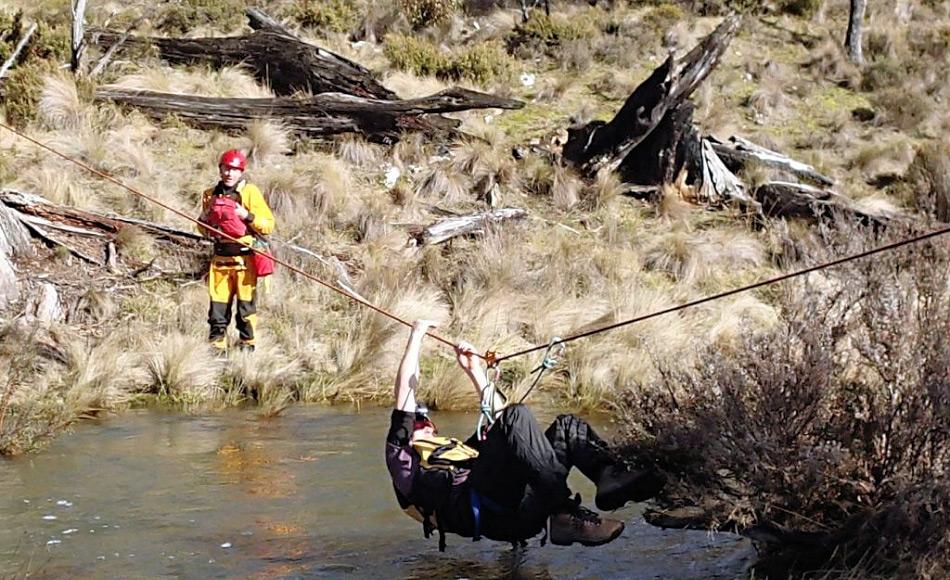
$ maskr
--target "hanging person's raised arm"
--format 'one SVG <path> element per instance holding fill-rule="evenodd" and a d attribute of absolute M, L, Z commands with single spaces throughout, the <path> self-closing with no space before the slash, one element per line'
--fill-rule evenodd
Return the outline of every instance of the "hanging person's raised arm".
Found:
<path fill-rule="evenodd" d="M 416 411 L 415 391 L 419 383 L 419 364 L 422 342 L 428 330 L 435 326 L 434 322 L 426 320 L 417 320 L 413 325 L 405 351 L 397 371 L 394 388 L 395 406 L 396 410 L 412 413 Z"/>

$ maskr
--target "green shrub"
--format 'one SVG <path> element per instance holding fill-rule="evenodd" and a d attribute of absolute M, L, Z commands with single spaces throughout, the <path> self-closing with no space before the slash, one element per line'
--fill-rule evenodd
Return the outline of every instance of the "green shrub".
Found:
<path fill-rule="evenodd" d="M 446 21 L 457 8 L 457 4 L 456 0 L 400 0 L 400 6 L 413 28 L 417 30 L 423 28 Z"/>
<path fill-rule="evenodd" d="M 485 84 L 494 80 L 507 78 L 512 72 L 512 62 L 499 41 L 489 41 L 466 47 L 454 54 L 444 52 L 430 42 L 413 36 L 393 34 L 386 37 L 384 45 L 384 53 L 394 68 L 411 72 L 419 76 L 436 76 L 443 79 L 456 80 L 465 79 L 480 84 Z"/>
<path fill-rule="evenodd" d="M 496 40 L 474 44 L 459 54 L 457 56 L 452 64 L 449 76 L 461 79 L 467 79 L 479 84 L 486 84 L 496 79 L 506 79 L 511 73 L 512 67 L 510 58 L 501 42 Z"/>
<path fill-rule="evenodd" d="M 394 68 L 411 72 L 419 76 L 433 76 L 441 74 L 450 64 L 449 58 L 430 42 L 413 36 L 391 34 L 386 37 L 384 43 L 384 53 Z"/>
<path fill-rule="evenodd" d="M 360 15 L 352 0 L 329 0 L 322 2 L 311 2 L 307 0 L 297 0 L 290 10 L 290 17 L 304 27 L 313 28 L 322 31 L 345 33 L 355 28 L 359 21 Z"/>
<path fill-rule="evenodd" d="M 583 19 L 570 21 L 558 15 L 548 16 L 539 11 L 533 11 L 527 22 L 517 25 L 508 38 L 507 43 L 509 50 L 527 45 L 548 48 L 557 47 L 567 41 L 594 36 L 595 31 L 590 21 Z"/>
<path fill-rule="evenodd" d="M 666 31 L 679 21 L 685 18 L 685 14 L 679 6 L 671 4 L 665 3 L 659 5 L 643 16 L 644 25 L 656 31 Z"/>
<path fill-rule="evenodd" d="M 181 0 L 180 2 L 172 3 L 165 7 L 158 17 L 160 30 L 169 34 L 183 34 L 199 26 L 210 26 L 223 30 L 230 30 L 241 26 L 244 20 L 244 13 L 246 6 L 244 0 Z"/>
<path fill-rule="evenodd" d="M 821 0 L 781 0 L 779 9 L 783 12 L 806 18 L 811 18 L 817 11 L 820 8 Z"/>
<path fill-rule="evenodd" d="M 872 62 L 866 68 L 862 77 L 861 86 L 862 90 L 871 92 L 899 85 L 906 76 L 906 69 L 897 59 L 891 58 L 883 58 Z"/>
<path fill-rule="evenodd" d="M 0 89 L 2 89 L 2 108 L 8 122 L 18 127 L 22 127 L 35 118 L 37 104 L 39 100 L 43 86 L 43 76 L 57 71 L 54 62 L 35 60 L 17 66 L 10 70 Z"/>

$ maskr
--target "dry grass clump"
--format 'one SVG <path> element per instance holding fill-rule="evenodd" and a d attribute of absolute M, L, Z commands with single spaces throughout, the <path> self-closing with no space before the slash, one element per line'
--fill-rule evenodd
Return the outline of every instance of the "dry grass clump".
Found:
<path fill-rule="evenodd" d="M 250 142 L 248 158 L 254 167 L 262 167 L 280 162 L 281 158 L 292 152 L 290 131 L 278 123 L 270 121 L 253 120 L 248 124 L 246 135 Z"/>
<path fill-rule="evenodd" d="M 265 416 L 275 416 L 284 410 L 296 400 L 298 383 L 302 377 L 303 367 L 298 357 L 290 355 L 272 343 L 264 341 L 254 353 L 235 353 L 224 370 L 223 379 L 227 386 L 227 399 L 232 402 L 252 399 L 258 402 Z"/>
<path fill-rule="evenodd" d="M 218 69 L 186 70 L 165 65 L 157 65 L 137 72 L 124 75 L 110 85 L 118 88 L 215 97 L 244 98 L 266 98 L 273 97 L 272 92 L 258 83 L 253 76 L 240 66 L 224 67 Z"/>
<path fill-rule="evenodd" d="M 125 348 L 126 339 L 120 335 L 94 344 L 82 338 L 64 338 L 55 328 L 52 333 L 36 329 L 8 325 L 0 329 L 0 455 L 15 455 L 36 449 L 80 418 L 124 407 L 142 383 L 143 375 L 136 367 L 136 354 Z"/>
<path fill-rule="evenodd" d="M 362 169 L 374 169 L 378 167 L 381 158 L 384 156 L 384 152 L 380 146 L 370 142 L 361 136 L 351 136 L 347 135 L 335 141 L 334 146 L 337 155 L 344 161 L 349 164 Z"/>
<path fill-rule="evenodd" d="M 223 393 L 218 383 L 221 375 L 221 362 L 214 358 L 206 341 L 195 337 L 176 333 L 169 333 L 159 338 L 150 340 L 144 346 L 145 366 L 148 376 L 145 388 L 147 392 L 153 393 L 187 407 L 208 403 L 220 398 Z"/>
<path fill-rule="evenodd" d="M 141 262 L 147 262 L 156 256 L 155 238 L 153 237 L 140 228 L 133 225 L 124 225 L 115 236 L 115 242 L 117 250 L 123 255 Z"/>
<path fill-rule="evenodd" d="M 14 186 L 38 194 L 54 203 L 82 208 L 94 208 L 96 204 L 93 192 L 87 187 L 74 166 L 69 166 L 64 162 L 53 161 L 42 165 L 32 165 L 18 173 Z"/>
<path fill-rule="evenodd" d="M 137 364 L 138 355 L 128 349 L 128 340 L 124 337 L 118 336 L 91 346 L 85 339 L 74 339 L 66 344 L 64 350 L 66 357 L 62 371 L 55 378 L 63 387 L 66 404 L 86 415 L 90 415 L 124 406 L 130 402 L 133 395 L 144 382 L 144 374 Z"/>
<path fill-rule="evenodd" d="M 455 204 L 473 200 L 475 196 L 469 193 L 471 185 L 469 177 L 456 169 L 451 163 L 445 162 L 432 163 L 420 174 L 415 193 L 421 198 L 430 202 L 439 203 Z"/>
<path fill-rule="evenodd" d="M 939 141 L 927 143 L 918 150 L 908 170 L 901 181 L 892 190 L 910 205 L 942 222 L 950 222 L 950 140 L 945 138 Z"/>
<path fill-rule="evenodd" d="M 734 356 L 711 347 L 701 354 L 697 366 L 665 365 L 661 380 L 630 394 L 623 407 L 629 458 L 665 469 L 671 480 L 659 500 L 664 509 L 677 508 L 695 524 L 741 530 L 764 540 L 762 571 L 787 573 L 793 561 L 796 571 L 861 566 L 865 572 L 908 577 L 949 566 L 945 534 L 950 496 L 946 475 L 950 461 L 950 405 L 950 346 L 943 337 L 950 331 L 950 278 L 950 247 L 937 240 L 844 266 L 786 287 L 781 299 L 785 320 L 772 331 L 747 335 Z M 866 230 L 846 228 L 815 244 L 814 262 L 829 258 L 820 248 L 832 248 L 836 256 L 909 236 L 912 232 L 888 230 L 881 240 Z"/>
<path fill-rule="evenodd" d="M 43 80 L 43 87 L 37 107 L 38 116 L 47 126 L 53 129 L 74 129 L 80 125 L 89 112 L 81 101 L 74 79 L 66 74 L 61 73 L 45 76 Z"/>

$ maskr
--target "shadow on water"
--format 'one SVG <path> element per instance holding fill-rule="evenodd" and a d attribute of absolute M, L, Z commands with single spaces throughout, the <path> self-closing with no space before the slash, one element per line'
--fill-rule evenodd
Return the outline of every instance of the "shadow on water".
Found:
<path fill-rule="evenodd" d="M 734 578 L 744 576 L 753 554 L 748 542 L 732 535 L 656 529 L 644 523 L 635 505 L 614 513 L 628 525 L 619 540 L 598 548 L 539 546 L 536 538 L 523 550 L 486 540 L 475 542 L 449 535 L 447 552 L 439 553 L 436 538 L 423 539 L 420 525 L 404 516 L 397 506 L 383 460 L 383 444 L 389 410 L 296 407 L 277 419 L 265 420 L 246 410 L 210 416 L 186 416 L 150 411 L 136 412 L 81 427 L 40 454 L 0 462 L 0 577 L 150 577 L 220 578 L 381 577 L 410 578 Z M 474 426 L 474 415 L 438 413 L 442 432 L 463 434 Z M 592 497 L 592 486 L 578 474 L 569 483 L 586 497 Z"/>

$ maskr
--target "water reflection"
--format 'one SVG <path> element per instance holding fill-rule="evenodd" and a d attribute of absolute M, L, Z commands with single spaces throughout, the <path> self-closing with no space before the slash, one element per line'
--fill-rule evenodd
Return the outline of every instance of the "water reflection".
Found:
<path fill-rule="evenodd" d="M 169 575 L 191 578 L 253 577 L 260 578 L 336 577 L 459 578 L 463 577 L 544 578 L 732 578 L 743 572 L 751 552 L 747 544 L 730 536 L 708 536 L 701 532 L 661 531 L 644 524 L 633 507 L 615 513 L 629 524 L 621 539 L 598 549 L 538 547 L 535 540 L 527 549 L 512 550 L 509 545 L 448 536 L 448 551 L 439 554 L 435 538 L 423 540 L 420 526 L 398 511 L 382 456 L 388 409 L 350 410 L 298 407 L 277 419 L 263 421 L 250 412 L 232 412 L 202 418 L 141 411 L 82 427 L 38 455 L 0 462 L 0 576 L 65 577 L 152 577 Z M 474 425 L 474 416 L 440 413 L 439 422 L 445 432 L 464 433 Z M 571 483 L 590 498 L 590 485 L 580 477 Z"/>

